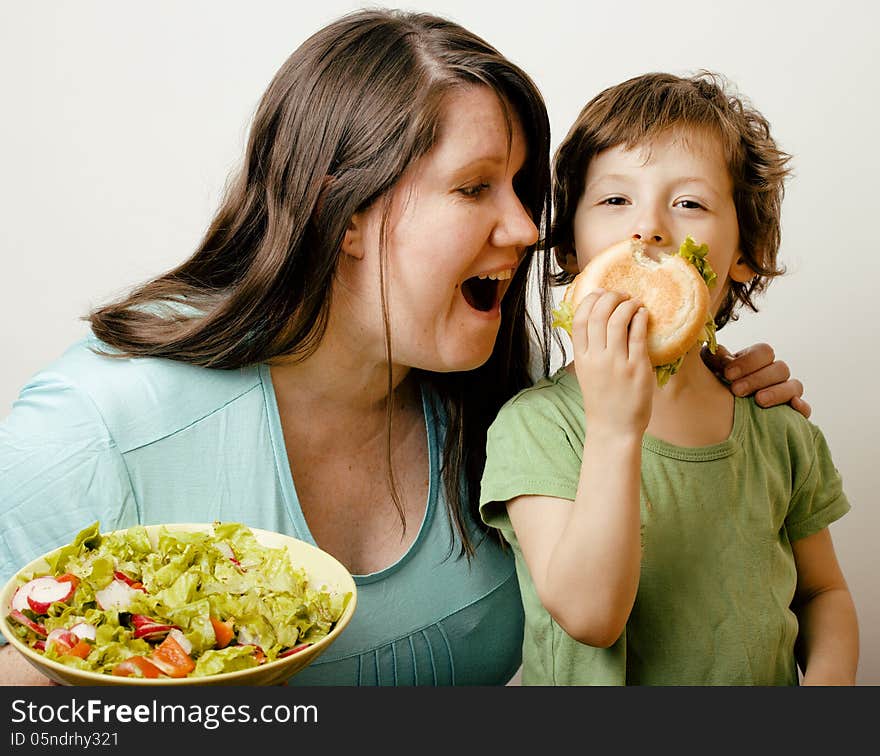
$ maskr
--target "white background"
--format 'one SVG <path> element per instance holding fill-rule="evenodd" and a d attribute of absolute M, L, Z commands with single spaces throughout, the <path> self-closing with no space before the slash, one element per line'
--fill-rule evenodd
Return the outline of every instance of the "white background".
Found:
<path fill-rule="evenodd" d="M 357 3 L 231 2 L 15 2 L 5 0 L 0 17 L 0 215 L 0 418 L 6 414 L 25 380 L 86 331 L 80 318 L 88 309 L 183 260 L 195 248 L 217 205 L 228 173 L 238 164 L 256 102 L 277 68 L 300 41 Z M 879 371 L 874 293 L 880 274 L 880 203 L 878 199 L 878 9 L 873 2 L 812 3 L 741 0 L 734 4 L 630 2 L 535 3 L 439 1 L 405 5 L 450 17 L 483 36 L 532 75 L 546 97 L 552 121 L 554 149 L 585 101 L 606 86 L 651 69 L 685 73 L 704 68 L 724 73 L 769 118 L 781 147 L 793 155 L 794 174 L 784 203 L 782 258 L 790 273 L 772 284 L 757 315 L 749 313 L 721 332 L 720 341 L 733 351 L 756 341 L 768 341 L 804 383 L 815 421 L 825 432 L 854 510 L 830 528 L 861 619 L 862 647 L 859 683 L 880 685 L 880 656 L 876 482 L 880 413 L 875 385 Z"/>

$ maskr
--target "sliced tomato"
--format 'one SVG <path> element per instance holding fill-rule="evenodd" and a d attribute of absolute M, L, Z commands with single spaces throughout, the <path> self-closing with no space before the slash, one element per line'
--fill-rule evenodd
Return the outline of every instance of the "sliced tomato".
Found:
<path fill-rule="evenodd" d="M 152 663 L 168 676 L 174 678 L 186 677 L 195 667 L 195 662 L 172 636 L 168 635 L 162 643 L 154 649 L 150 659 Z"/>
<path fill-rule="evenodd" d="M 210 620 L 215 634 L 217 648 L 225 648 L 230 642 L 234 636 L 233 620 L 229 619 L 224 622 L 214 616 L 210 616 Z"/>
<path fill-rule="evenodd" d="M 92 646 L 87 641 L 80 639 L 69 650 L 64 652 L 65 655 L 70 655 L 85 659 L 90 653 Z"/>
<path fill-rule="evenodd" d="M 159 677 L 161 673 L 159 669 L 147 659 L 142 656 L 134 656 L 116 665 L 112 670 L 112 674 L 116 676 L 132 676 L 152 679 Z"/>

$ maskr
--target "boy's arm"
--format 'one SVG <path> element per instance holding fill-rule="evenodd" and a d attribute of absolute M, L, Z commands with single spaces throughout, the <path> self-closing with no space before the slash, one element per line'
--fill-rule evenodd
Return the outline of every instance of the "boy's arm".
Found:
<path fill-rule="evenodd" d="M 624 628 L 635 599 L 640 571 L 640 481 L 641 439 L 651 414 L 654 377 L 646 349 L 647 313 L 640 303 L 613 292 L 595 291 L 586 296 L 575 313 L 572 326 L 574 364 L 583 399 L 586 424 L 584 448 L 575 501 L 533 496 L 515 498 L 508 503 L 508 513 L 537 591 L 544 606 L 572 638 L 592 646 L 607 647 L 615 642 Z"/>
<path fill-rule="evenodd" d="M 639 491 L 641 434 L 621 434 L 605 436 L 588 433 L 575 501 L 545 496 L 520 496 L 508 502 L 507 511 L 541 602 L 568 635 L 581 642 L 595 647 L 607 647 L 613 644 L 623 631 L 634 602 L 639 580 L 641 551 Z"/>
<path fill-rule="evenodd" d="M 836 557 L 830 533 L 827 527 L 816 533 L 791 543 L 797 568 L 797 589 L 792 607 L 798 617 L 800 627 L 796 648 L 798 663 L 803 671 L 803 685 L 854 685 L 859 653 L 858 625 L 854 603 Z"/>

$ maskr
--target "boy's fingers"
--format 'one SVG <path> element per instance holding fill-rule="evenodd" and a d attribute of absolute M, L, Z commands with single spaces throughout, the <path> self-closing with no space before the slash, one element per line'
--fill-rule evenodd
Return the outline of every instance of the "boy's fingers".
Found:
<path fill-rule="evenodd" d="M 646 307 L 640 306 L 633 317 L 628 332 L 628 356 L 632 359 L 644 359 L 647 355 L 647 333 L 648 313 Z"/>
<path fill-rule="evenodd" d="M 627 299 L 618 304 L 609 317 L 607 331 L 607 346 L 617 350 L 626 356 L 628 349 L 628 332 L 634 317 L 641 306 L 640 301 L 633 299 Z"/>
<path fill-rule="evenodd" d="M 587 350 L 589 343 L 587 328 L 593 308 L 596 302 L 604 291 L 597 290 L 587 294 L 576 309 L 572 324 L 572 338 L 573 346 L 580 351 Z"/>
<path fill-rule="evenodd" d="M 612 291 L 605 291 L 598 299 L 593 307 L 588 324 L 588 341 L 591 349 L 605 349 L 607 345 L 607 336 L 608 322 L 612 312 L 626 296 Z"/>

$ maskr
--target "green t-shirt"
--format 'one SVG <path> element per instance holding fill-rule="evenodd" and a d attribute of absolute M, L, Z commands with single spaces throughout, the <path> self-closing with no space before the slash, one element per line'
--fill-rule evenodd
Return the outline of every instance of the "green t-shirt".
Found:
<path fill-rule="evenodd" d="M 513 548 L 526 616 L 522 681 L 527 685 L 796 685 L 798 680 L 794 649 L 799 624 L 790 607 L 798 578 L 790 542 L 818 532 L 850 509 L 821 430 L 786 405 L 763 410 L 750 399 L 736 398 L 732 432 L 726 441 L 706 447 L 678 447 L 646 434 L 643 439 L 641 474 L 642 564 L 638 596 L 624 632 L 608 650 L 584 645 L 568 636 L 540 603 L 507 513 L 505 502 L 520 495 L 545 495 L 575 500 L 585 437 L 583 401 L 575 375 L 562 370 L 514 396 L 502 409 L 488 433 L 487 460 L 482 482 L 480 514 L 486 523 L 499 529 Z"/>

